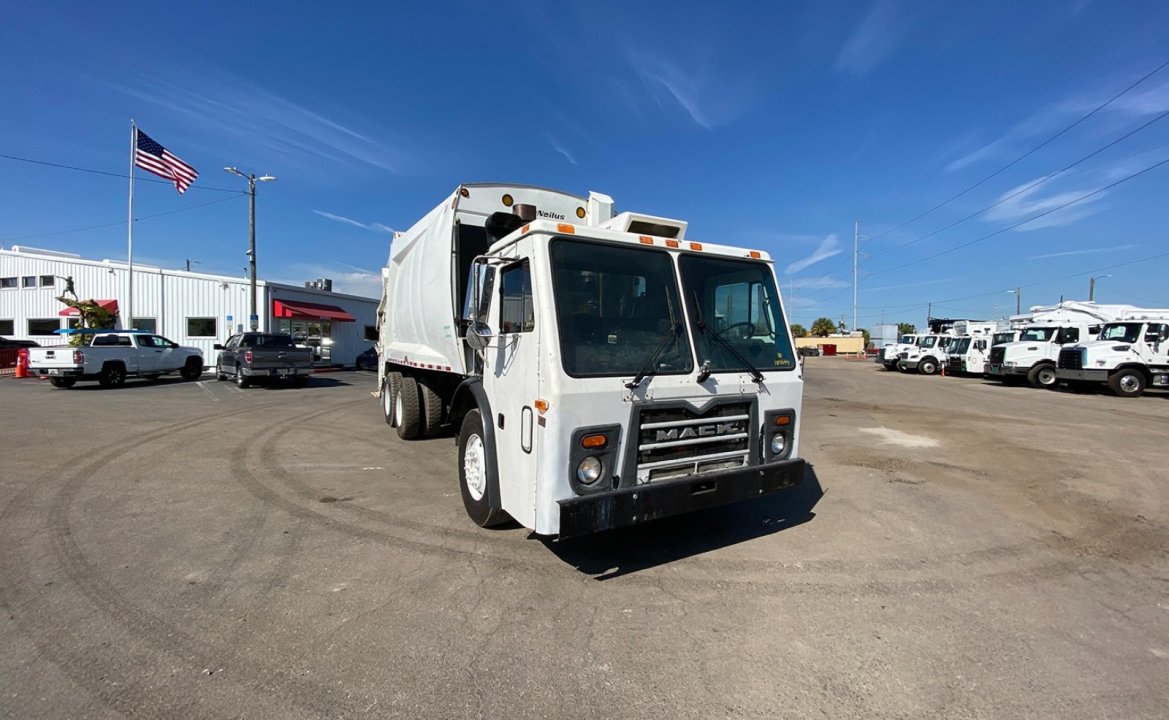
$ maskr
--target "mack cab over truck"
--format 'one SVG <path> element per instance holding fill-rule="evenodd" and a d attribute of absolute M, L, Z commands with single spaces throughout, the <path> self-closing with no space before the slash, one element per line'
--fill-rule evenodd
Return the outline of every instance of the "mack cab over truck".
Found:
<path fill-rule="evenodd" d="M 1134 310 L 1124 313 L 1120 321 L 1106 324 L 1102 329 L 1096 341 L 1061 350 L 1056 373 L 1058 380 L 1073 383 L 1107 383 L 1112 391 L 1120 397 L 1140 397 L 1147 387 L 1169 388 L 1169 310 Z"/>
<path fill-rule="evenodd" d="M 991 348 L 995 345 L 1017 341 L 1021 332 L 1017 330 L 1002 330 L 995 332 L 976 331 L 972 334 L 965 334 L 955 339 L 947 349 L 948 355 L 947 373 L 954 375 L 984 375 Z"/>
<path fill-rule="evenodd" d="M 1069 301 L 1055 306 L 1036 306 L 1031 308 L 1031 321 L 1021 331 L 1018 341 L 992 347 L 986 369 L 988 377 L 1007 383 L 1016 382 L 1026 379 L 1033 387 L 1055 389 L 1058 385 L 1056 366 L 1061 349 L 1094 340 L 1104 323 L 1115 320 L 1119 306 L 1101 305 L 1087 302 Z"/>
<path fill-rule="evenodd" d="M 447 427 L 457 435 L 459 489 L 469 518 L 484 528 L 512 519 L 542 535 L 577 536 L 776 492 L 802 482 L 805 464 L 798 454 L 803 381 L 770 258 L 764 252 L 687 239 L 685 221 L 627 212 L 614 215 L 612 199 L 595 192 L 586 197 L 522 185 L 465 184 L 392 242 L 379 313 L 379 391 L 385 420 L 405 439 L 435 435 Z"/>

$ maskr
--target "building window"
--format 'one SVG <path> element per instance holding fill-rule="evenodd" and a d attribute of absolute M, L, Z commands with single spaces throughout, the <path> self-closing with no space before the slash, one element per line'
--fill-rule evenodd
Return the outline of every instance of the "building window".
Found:
<path fill-rule="evenodd" d="M 32 336 L 38 336 L 53 335 L 61 326 L 60 320 L 57 318 L 50 319 L 28 319 L 28 334 Z"/>
<path fill-rule="evenodd" d="M 39 282 L 41 287 L 55 287 L 56 276 L 52 275 L 40 275 L 39 278 Z"/>
<path fill-rule="evenodd" d="M 17 283 L 18 279 L 17 277 L 4 277 L 0 279 L 0 287 L 5 289 L 10 288 L 14 288 L 19 287 Z"/>
<path fill-rule="evenodd" d="M 24 276 L 21 280 L 21 286 L 24 288 L 34 288 L 37 286 L 36 283 L 37 278 L 34 276 Z"/>
<path fill-rule="evenodd" d="M 191 317 L 187 319 L 187 337 L 215 337 L 217 333 L 217 320 L 213 317 Z"/>
<path fill-rule="evenodd" d="M 0 319 L 0 336 L 9 336 L 14 334 L 14 320 L 10 319 Z"/>
<path fill-rule="evenodd" d="M 379 339 L 378 334 L 377 326 L 364 325 L 364 339 L 368 341 L 373 341 L 375 342 Z"/>
<path fill-rule="evenodd" d="M 133 318 L 131 325 L 133 329 L 144 331 L 153 334 L 157 333 L 156 325 L 157 325 L 155 318 Z"/>

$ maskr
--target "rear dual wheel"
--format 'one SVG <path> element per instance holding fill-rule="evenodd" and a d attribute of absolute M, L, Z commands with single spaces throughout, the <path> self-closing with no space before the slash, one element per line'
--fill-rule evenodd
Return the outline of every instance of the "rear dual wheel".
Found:
<path fill-rule="evenodd" d="M 438 434 L 441 429 L 444 409 L 442 398 L 434 388 L 432 382 L 403 376 L 398 373 L 392 373 L 387 376 L 387 384 L 390 389 L 389 394 L 383 387 L 383 412 L 386 416 L 386 421 L 397 429 L 399 437 L 409 440 L 421 437 L 432 437 Z"/>

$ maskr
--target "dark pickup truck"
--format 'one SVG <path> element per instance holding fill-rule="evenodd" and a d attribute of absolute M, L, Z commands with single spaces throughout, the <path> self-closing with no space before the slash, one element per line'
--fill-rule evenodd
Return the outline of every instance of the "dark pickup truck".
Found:
<path fill-rule="evenodd" d="M 224 344 L 213 346 L 218 353 L 216 363 L 216 379 L 222 381 L 232 377 L 240 388 L 246 388 L 255 381 L 267 379 L 289 380 L 301 385 L 306 384 L 312 371 L 313 361 L 313 351 L 308 348 L 296 347 L 290 335 L 278 333 L 246 332 L 231 336 Z"/>

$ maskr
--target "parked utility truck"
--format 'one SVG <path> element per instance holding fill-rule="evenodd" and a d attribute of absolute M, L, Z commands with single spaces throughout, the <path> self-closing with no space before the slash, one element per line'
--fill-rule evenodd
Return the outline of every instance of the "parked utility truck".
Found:
<path fill-rule="evenodd" d="M 902 334 L 894 344 L 883 347 L 879 356 L 879 360 L 886 370 L 894 370 L 898 368 L 900 354 L 912 349 L 920 336 L 916 333 Z"/>
<path fill-rule="evenodd" d="M 434 435 L 447 426 L 457 433 L 459 486 L 467 514 L 480 526 L 498 525 L 509 517 L 542 535 L 576 536 L 775 492 L 801 483 L 805 465 L 798 448 L 803 383 L 770 258 L 764 252 L 686 239 L 686 222 L 629 212 L 614 215 L 612 199 L 594 192 L 587 198 L 529 186 L 467 183 L 392 242 L 379 315 L 379 392 L 385 419 L 405 439 Z"/>
<path fill-rule="evenodd" d="M 943 334 L 919 335 L 913 346 L 899 353 L 898 360 L 898 368 L 904 372 L 916 372 L 927 375 L 936 374 L 946 363 L 948 346 L 957 338 L 950 331 Z"/>
<path fill-rule="evenodd" d="M 1087 302 L 1067 301 L 1055 306 L 1036 306 L 1031 308 L 1031 321 L 1022 330 L 1018 341 L 992 347 L 986 369 L 988 377 L 1005 382 L 1021 381 L 1024 377 L 1033 387 L 1053 389 L 1057 386 L 1056 365 L 1061 348 L 1095 340 L 1104 323 L 1114 320 L 1119 309 L 1127 306 L 1103 305 Z"/>
<path fill-rule="evenodd" d="M 1107 383 L 1115 394 L 1122 397 L 1138 397 L 1149 387 L 1169 388 L 1169 310 L 1146 310 L 1134 308 L 1121 314 L 1119 321 L 1105 324 L 1096 341 L 1064 349 L 1060 353 L 1056 374 L 1059 381 Z"/>
<path fill-rule="evenodd" d="M 1003 330 L 987 332 L 975 328 L 972 334 L 965 334 L 955 339 L 947 350 L 948 354 L 947 372 L 952 375 L 984 375 L 985 366 L 989 358 L 991 348 L 995 345 L 1017 341 L 1021 332 L 1017 330 Z"/>

